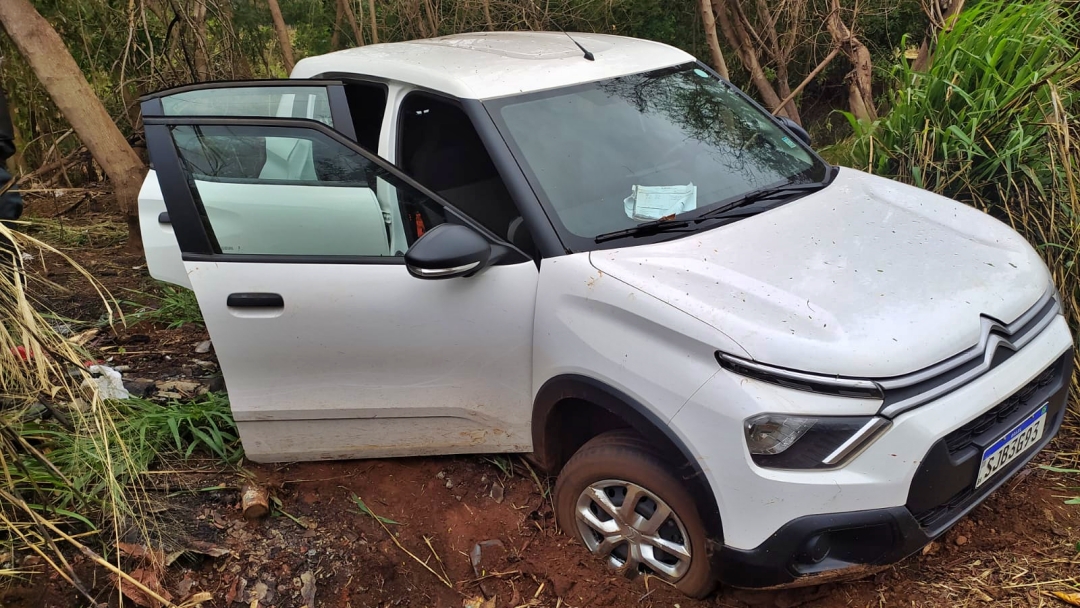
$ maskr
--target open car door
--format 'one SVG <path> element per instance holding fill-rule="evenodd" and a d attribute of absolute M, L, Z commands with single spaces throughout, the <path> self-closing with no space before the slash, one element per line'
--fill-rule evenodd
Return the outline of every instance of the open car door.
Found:
<path fill-rule="evenodd" d="M 170 229 L 175 236 L 179 266 L 169 269 L 161 237 L 156 241 L 151 271 L 164 280 L 183 277 L 195 292 L 228 386 L 232 408 L 249 459 L 269 461 L 530 450 L 532 326 L 538 269 L 530 258 L 355 143 L 345 99 L 335 82 L 294 81 L 233 83 L 186 87 L 145 97 L 142 108 L 149 151 L 168 224 L 158 221 L 148 195 L 145 234 Z M 443 280 L 416 279 L 406 267 L 403 255 L 424 233 L 443 223 L 464 225 L 489 242 L 498 260 L 474 276 Z"/>
<path fill-rule="evenodd" d="M 304 81 L 285 79 L 242 82 L 224 82 L 185 86 L 167 90 L 144 98 L 144 113 L 149 103 L 150 111 L 165 116 L 218 116 L 301 118 L 322 121 L 349 138 L 356 138 L 349 113 L 333 115 L 330 110 L 330 98 L 340 99 L 339 108 L 345 103 L 343 84 L 337 81 Z M 151 157 L 151 166 L 139 194 L 139 222 L 149 274 L 156 279 L 191 289 L 171 221 L 166 208 L 156 169 Z M 216 162 L 229 163 L 231 159 L 219 158 Z M 240 162 L 235 157 L 231 162 Z"/>

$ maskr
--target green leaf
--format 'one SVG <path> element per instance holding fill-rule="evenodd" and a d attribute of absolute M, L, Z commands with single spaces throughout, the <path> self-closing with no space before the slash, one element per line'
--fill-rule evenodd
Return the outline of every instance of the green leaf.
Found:
<path fill-rule="evenodd" d="M 374 514 L 361 498 L 354 493 L 351 497 L 361 513 L 378 520 L 384 524 L 401 525 L 400 523 L 391 519 Z"/>

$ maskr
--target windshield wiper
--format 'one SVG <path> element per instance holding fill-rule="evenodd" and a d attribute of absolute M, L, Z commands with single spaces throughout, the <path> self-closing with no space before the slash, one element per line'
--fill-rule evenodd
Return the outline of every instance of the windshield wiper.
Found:
<path fill-rule="evenodd" d="M 693 219 L 694 224 L 720 217 L 735 209 L 765 200 L 812 192 L 825 188 L 828 184 L 818 183 L 791 184 L 759 190 L 748 194 L 732 202 L 713 210 L 707 212 Z M 646 222 L 630 228 L 601 234 L 595 237 L 594 242 L 599 243 L 625 237 L 643 237 L 665 232 L 690 231 L 690 221 L 684 220 L 678 220 L 668 217 Z"/>
<path fill-rule="evenodd" d="M 798 184 L 788 184 L 781 186 L 754 191 L 732 202 L 702 214 L 694 218 L 694 224 L 719 217 L 732 210 L 765 200 L 789 196 L 797 194 L 814 192 L 825 188 L 828 184 L 820 183 L 802 183 Z"/>
<path fill-rule="evenodd" d="M 683 220 L 676 220 L 668 218 L 661 218 L 656 220 L 648 221 L 633 227 L 597 235 L 594 240 L 597 244 L 607 241 L 629 236 L 636 237 L 648 236 L 664 232 L 679 231 L 689 228 L 690 222 Z"/>

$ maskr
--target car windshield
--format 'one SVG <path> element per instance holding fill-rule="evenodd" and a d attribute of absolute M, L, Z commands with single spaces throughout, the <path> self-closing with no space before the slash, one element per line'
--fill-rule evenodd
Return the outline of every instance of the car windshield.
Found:
<path fill-rule="evenodd" d="M 595 248 L 594 237 L 667 217 L 691 218 L 762 189 L 793 183 L 813 183 L 825 180 L 830 173 L 827 165 L 729 84 L 693 64 L 538 93 L 485 102 L 493 118 L 564 237 L 574 249 Z"/>

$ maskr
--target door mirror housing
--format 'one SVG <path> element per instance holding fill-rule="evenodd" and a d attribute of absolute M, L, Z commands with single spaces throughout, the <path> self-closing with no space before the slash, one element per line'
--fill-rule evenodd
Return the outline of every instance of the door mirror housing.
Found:
<path fill-rule="evenodd" d="M 778 117 L 778 119 L 784 126 L 801 140 L 808 146 L 812 145 L 810 135 L 803 127 L 793 120 L 787 117 Z"/>
<path fill-rule="evenodd" d="M 409 248 L 404 257 L 407 269 L 412 276 L 423 279 L 442 279 L 473 276 L 485 267 L 492 258 L 492 245 L 482 236 L 470 228 L 458 224 L 443 223 L 428 231 Z"/>

